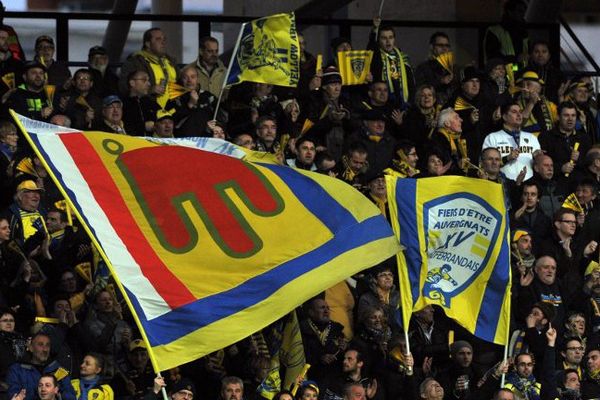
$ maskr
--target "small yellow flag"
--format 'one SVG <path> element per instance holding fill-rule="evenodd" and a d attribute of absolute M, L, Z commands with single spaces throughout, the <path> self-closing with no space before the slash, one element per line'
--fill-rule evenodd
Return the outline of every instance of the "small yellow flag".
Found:
<path fill-rule="evenodd" d="M 474 108 L 476 107 L 469 103 L 463 98 L 459 96 L 456 100 L 455 102 L 454 109 L 455 111 L 459 111 L 469 109 L 476 109 Z"/>
<path fill-rule="evenodd" d="M 373 52 L 369 50 L 352 50 L 354 51 L 338 52 L 338 63 L 343 85 L 357 85 L 366 83 L 367 77 L 369 73 L 373 54 Z"/>
<path fill-rule="evenodd" d="M 13 89 L 16 87 L 15 74 L 11 72 L 12 73 L 8 73 L 2 76 L 2 81 L 7 85 L 9 89 Z"/>
<path fill-rule="evenodd" d="M 168 82 L 167 86 L 167 90 L 170 101 L 181 96 L 191 91 L 190 89 L 185 88 L 185 87 L 173 82 Z"/>
<path fill-rule="evenodd" d="M 56 89 L 56 86 L 54 85 L 45 85 L 44 88 L 45 93 L 47 97 L 49 105 L 52 107 L 52 105 Z"/>
<path fill-rule="evenodd" d="M 565 200 L 562 205 L 562 208 L 566 208 L 574 211 L 578 213 L 582 213 L 585 211 L 584 210 L 577 198 L 575 194 L 576 193 L 571 193 Z"/>
<path fill-rule="evenodd" d="M 441 54 L 435 58 L 438 63 L 447 71 L 450 73 L 454 72 L 453 71 L 454 63 L 454 56 L 453 52 L 448 52 Z"/>

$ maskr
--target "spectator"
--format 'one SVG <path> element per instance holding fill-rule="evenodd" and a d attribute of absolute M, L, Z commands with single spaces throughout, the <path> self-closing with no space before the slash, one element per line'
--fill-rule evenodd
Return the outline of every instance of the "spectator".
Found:
<path fill-rule="evenodd" d="M 501 114 L 503 122 L 503 129 L 499 131 L 488 134 L 484 140 L 482 148 L 495 147 L 501 152 L 503 165 L 502 170 L 506 177 L 519 183 L 532 177 L 533 165 L 534 158 L 542 153 L 539 143 L 536 137 L 530 133 L 521 131 L 521 125 L 523 121 L 523 116 L 521 106 L 516 103 L 509 103 L 501 106 Z"/>
<path fill-rule="evenodd" d="M 381 18 L 377 17 L 373 19 L 373 27 L 369 37 L 369 42 L 367 48 L 374 51 L 371 67 L 371 72 L 374 79 L 383 81 L 388 84 L 393 101 L 398 104 L 402 108 L 406 108 L 407 104 L 413 100 L 415 86 L 413 70 L 409 62 L 408 56 L 396 47 L 396 43 L 395 32 L 391 26 L 381 25 Z"/>
<path fill-rule="evenodd" d="M 393 157 L 396 140 L 390 135 L 386 129 L 385 117 L 380 111 L 374 110 L 369 110 L 362 117 L 363 123 L 360 129 L 352 134 L 346 141 L 350 144 L 358 142 L 362 144 L 367 150 L 367 160 L 369 164 L 369 168 L 375 171 L 381 171 L 388 167 Z"/>
<path fill-rule="evenodd" d="M 445 108 L 440 114 L 437 123 L 437 131 L 430 136 L 430 145 L 443 155 L 443 160 L 451 160 L 451 172 L 458 175 L 460 170 L 465 170 L 468 168 L 470 161 L 468 157 L 469 152 L 466 144 L 464 144 L 462 134 L 462 120 L 456 112 L 450 108 Z"/>
<path fill-rule="evenodd" d="M 554 173 L 557 177 L 563 175 L 567 177 L 571 174 L 576 166 L 583 167 L 583 158 L 579 154 L 586 154 L 591 146 L 591 141 L 589 136 L 582 131 L 576 131 L 576 123 L 577 113 L 576 106 L 571 102 L 562 102 L 558 108 L 558 123 L 556 127 L 549 131 L 542 134 L 538 138 L 542 149 L 550 156 L 555 163 L 555 169 Z M 577 150 L 574 149 L 578 146 Z"/>
<path fill-rule="evenodd" d="M 72 382 L 76 395 L 77 400 L 114 400 L 114 394 L 112 388 L 107 384 L 103 382 L 104 363 L 103 357 L 99 354 L 93 353 L 88 353 L 83 359 L 83 361 L 80 367 L 80 379 L 74 379 Z"/>
<path fill-rule="evenodd" d="M 124 129 L 128 134 L 138 136 L 148 136 L 152 133 L 157 113 L 160 108 L 156 101 L 149 96 L 150 84 L 150 77 L 144 70 L 137 70 L 130 73 L 128 80 L 128 96 L 124 99 L 122 109 Z"/>
<path fill-rule="evenodd" d="M 219 43 L 214 37 L 206 36 L 199 40 L 199 55 L 194 65 L 198 72 L 199 89 L 209 92 L 213 95 L 218 97 L 221 91 L 227 68 L 219 58 Z"/>
<path fill-rule="evenodd" d="M 521 106 L 523 117 L 522 130 L 533 134 L 537 136 L 553 129 L 554 124 L 558 121 L 557 108 L 555 104 L 547 99 L 542 95 L 542 88 L 544 83 L 534 71 L 525 71 L 520 79 L 521 83 L 521 89 L 520 93 L 517 97 L 517 103 Z"/>
<path fill-rule="evenodd" d="M 92 90 L 100 99 L 110 95 L 118 95 L 118 85 L 119 79 L 110 66 L 108 54 L 105 48 L 101 46 L 94 46 L 89 49 L 88 56 L 88 68 L 93 76 L 94 87 L 93 85 Z"/>
<path fill-rule="evenodd" d="M 452 48 L 449 37 L 445 32 L 438 31 L 431 35 L 429 41 L 429 59 L 418 65 L 415 72 L 415 78 L 417 86 L 424 85 L 430 85 L 434 87 L 437 94 L 437 100 L 442 104 L 446 102 L 453 89 L 454 71 L 449 71 L 445 68 L 437 61 L 437 57 L 451 52 Z"/>
<path fill-rule="evenodd" d="M 35 45 L 35 55 L 34 60 L 41 64 L 46 68 L 47 80 L 47 84 L 51 85 L 55 85 L 58 91 L 69 86 L 70 84 L 71 73 L 66 62 L 62 61 L 56 61 L 53 59 L 55 50 L 54 40 L 49 36 L 43 35 L 36 38 Z"/>
<path fill-rule="evenodd" d="M 342 360 L 338 358 L 338 354 L 346 348 L 346 342 L 343 333 L 343 326 L 340 324 L 330 319 L 330 314 L 329 307 L 326 301 L 317 297 L 310 300 L 306 303 L 308 318 L 301 321 L 300 325 L 306 358 L 306 360 L 311 366 L 311 378 L 319 382 L 326 378 L 331 368 L 335 368 L 340 366 Z"/>
<path fill-rule="evenodd" d="M 523 228 L 531 232 L 533 239 L 536 243 L 540 243 L 551 236 L 551 219 L 543 213 L 539 206 L 539 194 L 540 190 L 538 186 L 535 182 L 526 182 L 521 187 L 521 204 L 519 208 L 515 209 L 511 222 L 512 226 Z"/>
<path fill-rule="evenodd" d="M 91 129 L 93 123 L 96 117 L 101 114 L 102 105 L 102 101 L 93 91 L 94 82 L 91 70 L 87 69 L 78 69 L 73 76 L 73 83 L 70 89 L 62 93 L 57 103 L 56 112 L 67 115 L 71 121 L 71 126 L 76 129 L 87 130 Z"/>
<path fill-rule="evenodd" d="M 123 118 L 123 102 L 119 97 L 115 95 L 104 97 L 102 105 L 102 118 L 98 120 L 94 129 L 104 132 L 122 134 L 126 134 Z"/>
<path fill-rule="evenodd" d="M 302 169 L 310 171 L 316 171 L 317 167 L 314 162 L 315 160 L 316 150 L 315 146 L 314 139 L 308 136 L 309 135 L 305 135 L 298 139 L 295 143 L 296 151 L 296 155 L 295 159 L 287 159 L 286 161 L 287 165 L 295 168 Z"/>
<path fill-rule="evenodd" d="M 12 93 L 8 99 L 8 107 L 20 114 L 33 119 L 42 120 L 48 120 L 53 112 L 51 99 L 48 98 L 44 89 L 46 82 L 45 76 L 46 68 L 39 62 L 33 61 L 25 64 L 23 76 L 24 83 L 23 87 L 19 87 L 16 91 Z"/>
<path fill-rule="evenodd" d="M 11 365 L 9 368 L 7 376 L 8 389 L 7 393 L 8 397 L 18 394 L 21 390 L 25 389 L 25 400 L 34 400 L 40 378 L 46 374 L 53 374 L 56 378 L 62 399 L 67 400 L 76 400 L 75 393 L 73 389 L 68 371 L 61 368 L 57 361 L 50 360 L 51 343 L 49 338 L 46 334 L 38 333 L 32 337 L 28 348 L 29 352 L 25 358 L 21 361 Z"/>
<path fill-rule="evenodd" d="M 144 32 L 142 50 L 132 54 L 128 57 L 121 69 L 121 77 L 119 83 L 119 87 L 121 94 L 125 95 L 128 91 L 128 82 L 131 72 L 140 70 L 146 72 L 150 79 L 150 94 L 155 98 L 157 102 L 163 109 L 169 99 L 168 84 L 176 82 L 178 73 L 175 62 L 167 53 L 167 42 L 166 37 L 160 28 L 155 27 Z"/>

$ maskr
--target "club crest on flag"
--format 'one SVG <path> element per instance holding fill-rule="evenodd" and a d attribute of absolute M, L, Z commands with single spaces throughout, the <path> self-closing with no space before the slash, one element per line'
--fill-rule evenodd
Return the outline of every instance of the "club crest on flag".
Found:
<path fill-rule="evenodd" d="M 351 65 L 352 71 L 357 80 L 358 79 L 362 76 L 362 75 L 365 68 L 365 59 L 362 59 L 356 58 L 351 60 Z"/>
<path fill-rule="evenodd" d="M 270 67 L 282 72 L 287 76 L 290 76 L 290 71 L 282 66 L 287 63 L 287 49 L 283 48 L 277 48 L 275 40 L 268 32 L 263 30 L 264 20 L 262 24 L 257 24 L 260 30 L 258 32 L 251 29 L 247 30 L 241 40 L 239 53 L 237 55 L 237 60 L 241 68 L 251 70 L 264 67 Z"/>
<path fill-rule="evenodd" d="M 487 263 L 493 249 L 490 245 L 497 239 L 502 221 L 502 215 L 490 207 L 487 203 L 477 196 L 464 193 L 458 193 L 451 196 L 445 196 L 424 204 L 424 232 L 428 232 L 427 237 L 427 255 L 429 260 L 427 274 L 423 288 L 422 295 L 432 300 L 439 301 L 442 306 L 450 307 L 452 298 L 458 295 L 477 278 Z"/>
<path fill-rule="evenodd" d="M 231 85 L 246 81 L 266 83 L 283 86 L 296 87 L 298 82 L 300 70 L 300 51 L 295 23 L 295 18 L 293 13 L 279 14 L 254 20 L 243 24 L 240 31 L 225 82 L 226 85 Z"/>

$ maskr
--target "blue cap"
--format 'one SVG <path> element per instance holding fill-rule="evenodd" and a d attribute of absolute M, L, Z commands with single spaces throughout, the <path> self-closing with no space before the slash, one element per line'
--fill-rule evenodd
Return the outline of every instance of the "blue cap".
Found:
<path fill-rule="evenodd" d="M 114 103 L 117 102 L 122 104 L 122 101 L 118 96 L 114 95 L 108 95 L 110 96 L 106 96 L 103 100 L 103 107 L 105 107 L 109 106 Z"/>

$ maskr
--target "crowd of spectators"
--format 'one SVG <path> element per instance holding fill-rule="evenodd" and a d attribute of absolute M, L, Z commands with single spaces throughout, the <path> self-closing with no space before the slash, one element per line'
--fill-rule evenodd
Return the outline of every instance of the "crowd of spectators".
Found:
<path fill-rule="evenodd" d="M 119 70 L 114 69 L 103 46 L 89 48 L 88 66 L 73 71 L 54 58 L 55 40 L 43 34 L 35 40 L 35 56 L 27 62 L 14 28 L 0 25 L 0 211 L 0 375 L 0 397 L 12 400 L 71 400 L 154 399 L 165 385 L 173 400 L 193 398 L 235 400 L 260 398 L 271 343 L 259 334 L 156 377 L 134 321 L 109 279 L 92 279 L 91 270 L 100 268 L 99 258 L 81 226 L 71 219 L 62 196 L 8 115 L 9 108 L 30 118 L 76 129 L 137 136 L 174 137 L 204 136 L 224 139 L 249 149 L 272 153 L 284 165 L 331 175 L 361 190 L 389 218 L 384 174 L 410 179 L 448 175 L 466 176 L 501 183 L 510 212 L 512 291 L 510 358 L 503 360 L 503 347 L 481 341 L 444 315 L 439 308 L 429 306 L 415 313 L 408 327 L 399 322 L 397 268 L 393 259 L 338 284 L 298 308 L 305 358 L 311 366 L 306 376 L 295 383 L 297 393 L 283 387 L 276 400 L 328 400 L 493 399 L 591 399 L 600 397 L 600 273 L 598 246 L 600 239 L 600 209 L 597 198 L 600 182 L 600 132 L 595 91 L 588 77 L 564 76 L 552 61 L 548 42 L 529 40 L 523 25 L 524 2 L 509 0 L 500 24 L 488 28 L 485 38 L 486 65 L 446 66 L 438 60 L 453 49 L 448 34 L 435 31 L 429 40 L 430 58 L 415 65 L 401 49 L 394 30 L 376 17 L 366 47 L 375 53 L 366 84 L 344 87 L 335 54 L 353 49 L 351 41 L 341 36 L 331 41 L 330 61 L 320 70 L 305 38 L 300 34 L 301 74 L 297 89 L 247 82 L 228 89 L 214 119 L 218 99 L 227 68 L 219 58 L 219 42 L 210 36 L 200 40 L 198 58 L 180 68 L 168 54 L 168 42 L 159 27 L 144 32 L 142 50 L 130 55 Z"/>

